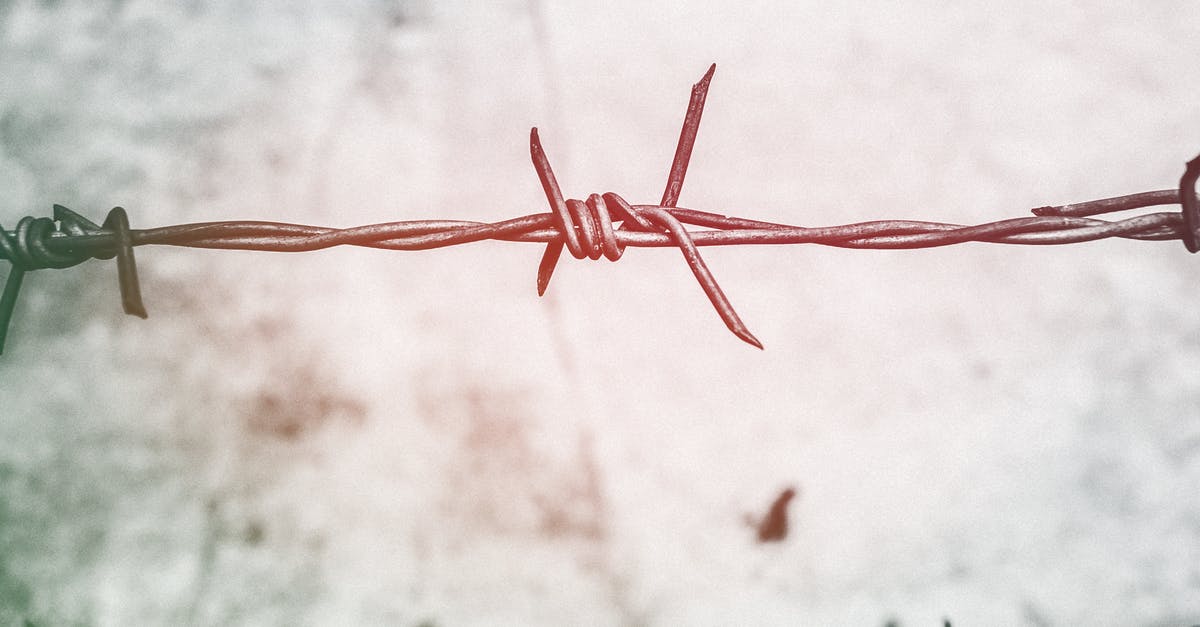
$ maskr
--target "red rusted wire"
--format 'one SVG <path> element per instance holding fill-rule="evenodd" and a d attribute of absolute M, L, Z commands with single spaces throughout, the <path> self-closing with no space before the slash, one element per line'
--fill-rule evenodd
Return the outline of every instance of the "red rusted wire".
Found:
<path fill-rule="evenodd" d="M 1194 190 L 1200 175 L 1200 156 L 1189 162 L 1178 188 L 1031 210 L 1035 215 L 970 226 L 937 222 L 905 220 L 881 220 L 825 227 L 804 227 L 728 216 L 676 206 L 697 133 L 714 66 L 695 84 L 662 200 L 659 205 L 631 205 L 616 193 L 591 194 L 586 201 L 564 199 L 535 128 L 530 137 L 531 157 L 552 211 L 490 223 L 450 220 L 425 220 L 382 223 L 343 229 L 262 221 L 230 221 L 187 224 L 147 229 L 129 229 L 124 209 L 114 207 L 101 227 L 57 204 L 52 218 L 25 217 L 12 232 L 0 228 L 0 256 L 13 264 L 0 300 L 0 353 L 24 272 L 44 268 L 65 268 L 93 258 L 117 258 L 124 311 L 144 318 L 132 248 L 144 245 L 167 245 L 199 248 L 299 252 L 349 245 L 394 250 L 424 250 L 488 240 L 546 243 L 547 247 L 538 270 L 538 294 L 544 293 L 563 247 L 577 258 L 618 260 L 626 247 L 678 247 L 720 316 L 734 334 L 752 345 L 763 348 L 738 317 L 700 256 L 698 247 L 721 245 L 782 244 L 816 244 L 848 248 L 891 249 L 925 248 L 970 242 L 1037 245 L 1068 244 L 1115 237 L 1142 240 L 1183 240 L 1189 252 L 1200 251 L 1200 204 Z M 1180 203 L 1181 212 L 1158 212 L 1112 221 L 1090 217 L 1112 212 Z M 689 231 L 684 225 L 704 228 Z"/>

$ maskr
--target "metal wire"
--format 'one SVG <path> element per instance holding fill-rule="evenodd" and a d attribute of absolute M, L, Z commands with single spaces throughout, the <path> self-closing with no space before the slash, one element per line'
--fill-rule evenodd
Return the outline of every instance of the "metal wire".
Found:
<path fill-rule="evenodd" d="M 530 139 L 531 157 L 551 210 L 492 223 L 451 220 L 424 220 L 381 223 L 344 229 L 263 221 L 231 221 L 198 223 L 130 230 L 124 208 L 112 209 L 101 226 L 60 205 L 54 205 L 54 218 L 24 217 L 11 232 L 0 227 L 0 256 L 12 264 L 0 302 L 0 354 L 25 271 L 47 268 L 66 268 L 90 259 L 116 258 L 124 312 L 145 318 L 132 248 L 147 245 L 285 252 L 305 252 L 346 245 L 393 250 L 425 250 L 488 240 L 546 243 L 546 249 L 538 269 L 537 292 L 543 295 L 564 246 L 576 258 L 619 260 L 626 247 L 679 247 L 702 288 L 729 329 L 748 344 L 763 348 L 735 312 L 700 256 L 698 246 L 811 244 L 860 249 L 904 249 L 933 247 L 970 242 L 1035 245 L 1069 244 L 1116 237 L 1141 240 L 1182 240 L 1190 253 L 1200 251 L 1200 205 L 1194 189 L 1200 174 L 1200 155 L 1189 162 L 1177 188 L 1031 210 L 1034 215 L 970 226 L 949 223 L 907 220 L 882 220 L 823 227 L 805 227 L 736 217 L 679 207 L 677 203 L 697 133 L 715 63 L 694 87 L 664 194 L 659 205 L 631 205 L 616 193 L 591 194 L 586 201 L 564 199 L 534 127 Z M 1181 212 L 1158 212 L 1112 221 L 1090 217 L 1113 212 L 1180 203 Z"/>

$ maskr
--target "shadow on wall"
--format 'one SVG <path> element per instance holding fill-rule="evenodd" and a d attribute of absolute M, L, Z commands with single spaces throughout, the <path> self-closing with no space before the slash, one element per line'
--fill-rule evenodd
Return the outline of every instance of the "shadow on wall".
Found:
<path fill-rule="evenodd" d="M 552 538 L 578 538 L 598 542 L 606 539 L 606 506 L 600 473 L 597 467 L 590 435 L 586 431 L 578 433 L 572 454 L 549 455 L 538 442 L 539 416 L 529 403 L 530 391 L 489 384 L 470 378 L 444 377 L 428 372 L 417 385 L 419 415 L 430 430 L 448 440 L 452 448 L 443 456 L 446 482 L 442 504 L 443 515 L 479 532 L 522 535 L 529 534 Z"/>

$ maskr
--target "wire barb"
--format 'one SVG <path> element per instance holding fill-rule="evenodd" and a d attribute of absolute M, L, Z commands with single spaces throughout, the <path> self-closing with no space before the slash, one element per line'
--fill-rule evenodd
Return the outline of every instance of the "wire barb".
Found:
<path fill-rule="evenodd" d="M 133 242 L 126 212 L 121 206 L 110 210 L 103 225 L 97 225 L 62 205 L 54 205 L 54 219 L 27 217 L 21 219 L 14 231 L 9 232 L 0 227 L 0 253 L 12 263 L 0 301 L 0 354 L 2 354 L 12 316 L 25 273 L 33 270 L 49 268 L 61 269 L 77 265 L 91 258 L 108 259 L 117 256 L 119 283 L 124 312 L 146 319 L 147 315 L 142 302 L 133 251 Z M 54 236 L 58 236 L 58 243 L 67 245 L 52 246 Z M 77 239 L 83 245 L 76 247 L 69 245 Z"/>
<path fill-rule="evenodd" d="M 1200 252 L 1200 204 L 1195 187 L 1200 177 L 1200 155 L 1189 161 L 1177 188 L 1031 210 L 1033 215 L 971 226 L 915 220 L 882 220 L 824 227 L 802 227 L 683 208 L 677 205 L 715 67 L 715 63 L 694 86 L 663 196 L 658 205 L 632 205 L 616 193 L 590 194 L 584 201 L 564 198 L 535 128 L 530 133 L 530 154 L 551 211 L 490 223 L 454 220 L 423 220 L 372 224 L 344 229 L 262 221 L 237 221 L 194 223 L 139 230 L 130 228 L 125 209 L 114 207 L 100 226 L 61 205 L 54 205 L 53 218 L 26 216 L 10 231 L 0 227 L 0 257 L 12 264 L 0 297 L 0 349 L 1 353 L 25 273 L 38 269 L 70 267 L 91 259 L 116 259 L 124 312 L 146 318 L 132 248 L 148 244 L 215 249 L 302 252 L 347 245 L 393 250 L 425 250 L 488 240 L 542 243 L 546 245 L 538 271 L 538 293 L 543 295 L 564 247 L 576 258 L 619 260 L 626 247 L 678 247 L 720 317 L 736 336 L 755 347 L 763 347 L 744 325 L 700 256 L 699 246 L 813 244 L 856 249 L 913 249 L 973 242 L 1033 245 L 1069 244 L 1116 237 L 1146 241 L 1182 240 L 1189 252 Z M 1158 212 L 1112 221 L 1093 217 L 1108 213 L 1170 204 L 1181 204 L 1180 212 Z"/>
<path fill-rule="evenodd" d="M 548 243 L 538 270 L 537 284 L 539 297 L 544 294 L 564 246 L 578 259 L 589 258 L 597 261 L 602 253 L 613 262 L 620 258 L 624 248 L 616 240 L 616 231 L 607 208 L 610 201 L 617 208 L 623 223 L 643 232 L 667 232 L 679 246 L 690 268 L 719 315 L 731 331 L 742 340 L 760 349 L 762 345 L 743 323 L 704 262 L 689 233 L 676 217 L 664 210 L 676 206 L 690 160 L 710 83 L 716 67 L 715 62 L 694 86 L 660 207 L 635 209 L 617 194 L 609 192 L 602 196 L 591 194 L 586 202 L 573 199 L 565 200 L 541 143 L 536 126 L 531 130 L 530 139 L 531 160 L 541 182 L 561 237 Z M 656 229 L 647 219 L 662 228 Z"/>

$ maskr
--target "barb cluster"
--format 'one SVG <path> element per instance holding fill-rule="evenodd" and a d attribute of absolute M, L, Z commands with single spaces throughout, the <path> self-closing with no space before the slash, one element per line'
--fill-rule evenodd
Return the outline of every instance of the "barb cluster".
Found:
<path fill-rule="evenodd" d="M 738 337 L 757 348 L 763 346 L 745 327 L 700 256 L 699 246 L 767 244 L 814 244 L 850 248 L 889 249 L 923 248 L 970 242 L 1047 245 L 1076 243 L 1114 237 L 1143 240 L 1182 240 L 1190 253 L 1200 251 L 1200 204 L 1194 187 L 1200 176 L 1200 155 L 1189 162 L 1177 188 L 1031 210 L 1034 215 L 970 226 L 929 221 L 883 220 L 824 227 L 804 227 L 722 215 L 677 206 L 715 64 L 694 87 L 662 200 L 656 205 L 632 205 L 615 193 L 592 194 L 584 201 L 564 198 L 534 127 L 530 137 L 531 157 L 551 210 L 492 223 L 450 220 L 427 220 L 381 223 L 342 229 L 261 221 L 231 221 L 186 224 L 147 229 L 130 229 L 124 208 L 113 208 L 100 226 L 62 206 L 54 205 L 54 218 L 24 217 L 11 232 L 0 227 L 0 256 L 12 264 L 0 301 L 0 353 L 25 272 L 39 269 L 72 267 L 89 259 L 116 258 L 124 312 L 145 318 L 133 253 L 134 246 L 167 245 L 199 248 L 299 252 L 349 245 L 395 250 L 423 250 L 488 240 L 546 243 L 537 278 L 538 294 L 544 294 L 564 246 L 575 258 L 619 260 L 626 246 L 680 248 L 690 268 L 725 324 Z M 1093 217 L 1107 213 L 1180 203 L 1180 212 L 1157 212 L 1111 222 Z"/>

